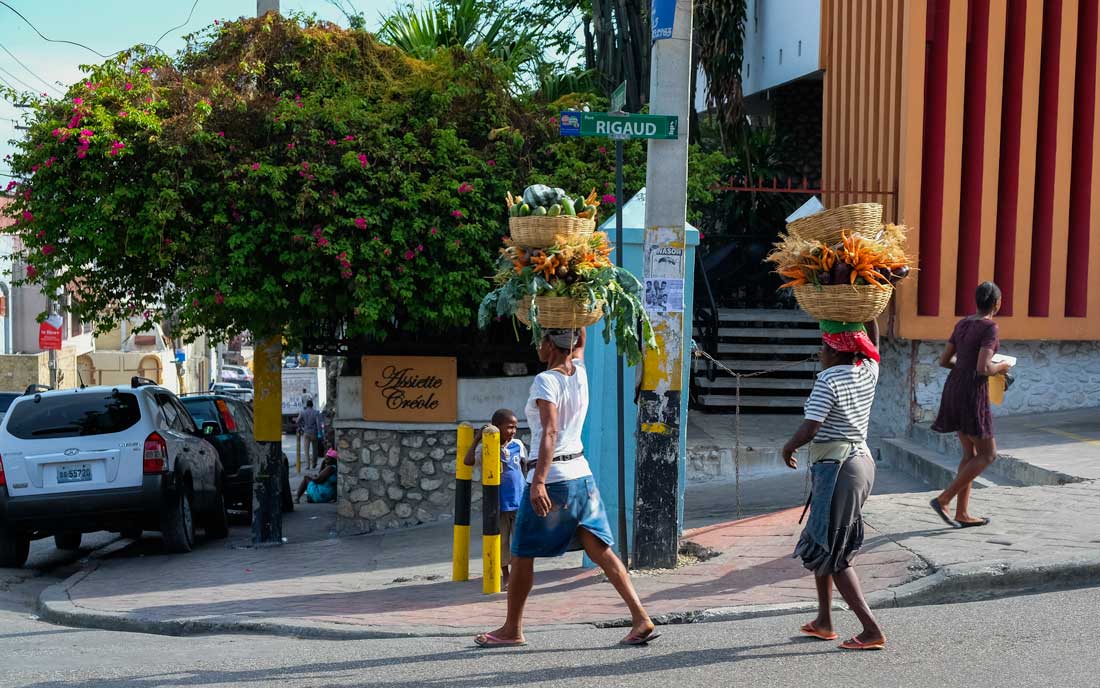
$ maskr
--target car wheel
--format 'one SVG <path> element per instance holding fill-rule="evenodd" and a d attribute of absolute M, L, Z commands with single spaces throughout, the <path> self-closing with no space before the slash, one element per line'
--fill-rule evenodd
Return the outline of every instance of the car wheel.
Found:
<path fill-rule="evenodd" d="M 284 462 L 281 485 L 281 509 L 283 513 L 294 512 L 294 496 L 291 490 L 289 475 L 289 461 L 285 454 L 283 456 Z"/>
<path fill-rule="evenodd" d="M 223 539 L 229 536 L 229 527 L 224 496 L 224 487 L 222 481 L 219 479 L 216 489 L 215 507 L 206 518 L 204 525 L 204 531 L 207 537 L 213 539 Z"/>
<path fill-rule="evenodd" d="M 186 553 L 192 550 L 195 540 L 195 528 L 193 518 L 191 493 L 187 487 L 181 485 L 178 491 L 169 493 L 161 515 L 161 530 L 166 551 L 173 553 Z"/>
<path fill-rule="evenodd" d="M 82 533 L 78 532 L 67 531 L 53 535 L 56 548 L 60 550 L 74 551 L 79 549 L 82 538 Z"/>
<path fill-rule="evenodd" d="M 29 552 L 30 539 L 28 535 L 0 528 L 0 568 L 18 568 L 23 566 L 28 558 Z"/>

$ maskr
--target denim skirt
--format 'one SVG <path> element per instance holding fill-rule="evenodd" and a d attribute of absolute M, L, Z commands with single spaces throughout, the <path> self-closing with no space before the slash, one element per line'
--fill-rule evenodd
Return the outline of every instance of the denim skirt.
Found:
<path fill-rule="evenodd" d="M 530 500 L 530 485 L 525 486 L 512 536 L 511 554 L 518 557 L 556 557 L 582 548 L 578 530 L 584 527 L 609 546 L 614 546 L 610 525 L 595 481 L 592 475 L 571 480 L 547 484 L 546 489 L 552 504 L 550 512 L 544 517 L 540 517 L 535 513 Z"/>

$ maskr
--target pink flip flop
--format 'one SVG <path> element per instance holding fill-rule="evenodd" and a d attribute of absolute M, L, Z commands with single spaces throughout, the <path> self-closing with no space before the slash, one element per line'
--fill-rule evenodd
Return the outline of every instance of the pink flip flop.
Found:
<path fill-rule="evenodd" d="M 507 647 L 527 646 L 527 640 L 517 640 L 503 639 L 496 636 L 491 633 L 483 633 L 475 637 L 475 644 L 484 648 Z"/>
<path fill-rule="evenodd" d="M 800 632 L 805 635 L 822 640 L 829 641 L 836 640 L 839 636 L 834 632 L 824 632 L 816 628 L 816 627 L 812 621 L 805 624 L 800 628 Z"/>
<path fill-rule="evenodd" d="M 853 637 L 838 646 L 840 649 L 849 650 L 885 650 L 885 638 L 877 641 L 866 642 L 860 641 L 857 637 Z"/>
<path fill-rule="evenodd" d="M 620 641 L 620 645 L 629 646 L 635 646 L 644 645 L 657 639 L 662 635 L 658 632 L 653 630 L 643 635 L 639 635 L 632 633 L 622 640 Z"/>

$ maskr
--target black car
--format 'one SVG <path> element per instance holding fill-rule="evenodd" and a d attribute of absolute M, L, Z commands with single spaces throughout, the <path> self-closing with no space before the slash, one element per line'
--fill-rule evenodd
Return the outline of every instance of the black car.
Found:
<path fill-rule="evenodd" d="M 199 426 L 212 421 L 219 425 L 218 432 L 206 435 L 206 439 L 217 448 L 223 468 L 225 500 L 227 508 L 243 511 L 250 516 L 253 508 L 253 493 L 254 467 L 263 464 L 263 449 L 254 437 L 253 414 L 251 406 L 232 396 L 212 393 L 183 395 L 180 400 Z M 281 496 L 283 512 L 293 511 L 293 496 L 289 482 L 289 461 L 284 453 Z"/>

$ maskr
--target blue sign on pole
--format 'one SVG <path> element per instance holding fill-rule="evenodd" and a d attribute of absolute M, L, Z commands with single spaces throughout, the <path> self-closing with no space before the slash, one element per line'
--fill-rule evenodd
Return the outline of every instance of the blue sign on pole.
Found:
<path fill-rule="evenodd" d="M 676 0 L 652 0 L 651 5 L 651 9 L 652 41 L 672 38 L 676 6 Z"/>

